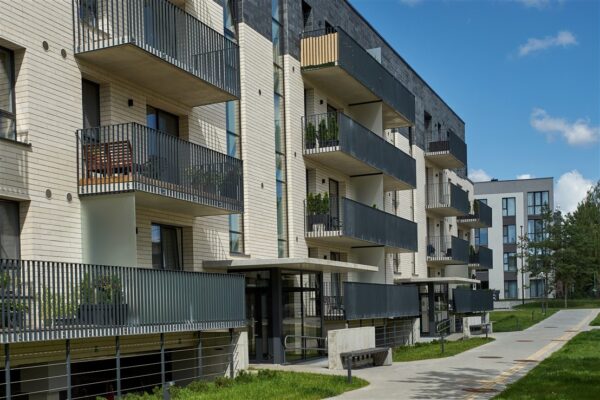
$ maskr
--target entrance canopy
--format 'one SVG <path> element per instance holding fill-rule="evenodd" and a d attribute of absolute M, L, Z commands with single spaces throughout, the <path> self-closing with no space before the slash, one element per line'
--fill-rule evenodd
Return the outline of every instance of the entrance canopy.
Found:
<path fill-rule="evenodd" d="M 305 271 L 332 272 L 351 272 L 360 271 L 378 272 L 378 267 L 376 266 L 314 258 L 285 258 L 263 259 L 244 259 L 228 260 L 206 261 L 203 264 L 204 269 L 227 270 L 253 270 L 265 268 L 281 268 Z"/>

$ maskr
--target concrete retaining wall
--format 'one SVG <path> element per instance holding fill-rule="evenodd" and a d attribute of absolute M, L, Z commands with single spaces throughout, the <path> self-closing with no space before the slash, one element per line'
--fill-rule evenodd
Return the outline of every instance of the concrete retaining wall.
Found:
<path fill-rule="evenodd" d="M 335 369 L 339 370 L 344 369 L 340 354 L 346 352 L 371 348 L 375 347 L 375 327 L 360 327 L 358 328 L 353 328 L 334 330 L 330 330 L 328 333 L 328 365 L 329 369 Z"/>

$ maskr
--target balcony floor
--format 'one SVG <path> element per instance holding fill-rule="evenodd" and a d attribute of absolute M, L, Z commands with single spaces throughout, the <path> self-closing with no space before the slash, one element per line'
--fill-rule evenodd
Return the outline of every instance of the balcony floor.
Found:
<path fill-rule="evenodd" d="M 455 265 L 467 265 L 468 263 L 464 261 L 454 259 L 450 257 L 429 257 L 428 255 L 427 259 L 427 263 L 430 265 L 434 266 Z"/>
<path fill-rule="evenodd" d="M 463 212 L 455 208 L 445 204 L 438 203 L 436 204 L 430 204 L 426 206 L 426 210 L 435 214 L 446 217 L 461 216 L 465 215 Z"/>
<path fill-rule="evenodd" d="M 77 59 L 99 67 L 111 73 L 171 99 L 175 99 L 191 107 L 224 102 L 231 100 L 236 100 L 235 96 L 212 85 L 201 78 L 190 73 L 172 63 L 153 54 L 133 44 L 127 43 L 76 54 Z"/>
<path fill-rule="evenodd" d="M 465 165 L 447 150 L 446 151 L 432 152 L 426 152 L 425 155 L 426 159 L 436 165 L 444 169 L 452 169 L 461 168 Z"/>
<path fill-rule="evenodd" d="M 467 219 L 459 219 L 457 220 L 457 224 L 465 227 L 470 229 L 483 228 L 488 228 L 487 224 L 486 224 L 479 219 L 477 218 L 471 218 Z"/>
<path fill-rule="evenodd" d="M 388 246 L 344 235 L 343 231 L 319 231 L 317 232 L 307 232 L 305 235 L 306 240 L 329 246 L 346 247 L 385 247 L 386 251 L 404 253 L 413 253 L 415 250 L 406 249 Z"/>

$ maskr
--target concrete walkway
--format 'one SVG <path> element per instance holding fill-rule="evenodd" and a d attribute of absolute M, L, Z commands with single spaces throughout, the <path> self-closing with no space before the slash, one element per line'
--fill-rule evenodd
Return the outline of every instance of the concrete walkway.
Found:
<path fill-rule="evenodd" d="M 496 341 L 452 357 L 403 363 L 395 363 L 391 366 L 366 368 L 353 371 L 353 375 L 366 379 L 371 384 L 364 388 L 342 394 L 335 399 L 488 399 L 502 391 L 505 386 L 523 376 L 542 360 L 561 347 L 580 331 L 589 329 L 588 324 L 600 310 L 563 310 L 524 331 L 494 334 Z M 331 373 L 321 365 L 299 365 L 282 367 L 287 370 L 301 370 L 310 372 Z"/>

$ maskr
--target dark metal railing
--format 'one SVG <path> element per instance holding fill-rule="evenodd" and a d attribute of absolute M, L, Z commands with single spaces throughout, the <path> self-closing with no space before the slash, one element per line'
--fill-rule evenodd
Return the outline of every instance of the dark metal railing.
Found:
<path fill-rule="evenodd" d="M 335 151 L 341 151 L 388 175 L 401 181 L 412 187 L 416 187 L 416 163 L 415 159 L 370 130 L 341 112 L 331 112 L 327 113 L 307 116 L 302 118 L 303 132 L 303 144 L 304 154 L 314 154 Z"/>
<path fill-rule="evenodd" d="M 77 136 L 79 195 L 86 195 L 132 191 L 142 191 L 236 212 L 243 212 L 243 173 L 241 160 L 136 123 L 126 123 L 79 130 Z"/>
<path fill-rule="evenodd" d="M 384 318 L 415 317 L 420 315 L 419 295 L 417 286 L 413 285 L 394 285 L 367 283 L 349 282 L 344 282 L 344 294 L 343 301 L 345 315 L 344 320 L 352 320 L 376 318 Z"/>
<path fill-rule="evenodd" d="M 326 236 L 346 236 L 383 246 L 393 247 L 413 251 L 417 251 L 417 225 L 413 222 L 378 209 L 344 197 L 333 197 L 328 199 L 329 207 L 323 203 L 314 205 L 309 199 L 306 206 L 306 223 L 305 227 L 307 236 L 317 237 Z"/>
<path fill-rule="evenodd" d="M 234 275 L 163 270 L 56 262 L 15 260 L 0 260 L 0 343 L 154 333 L 161 333 L 242 327 L 245 323 L 245 282 L 243 276 Z"/>
<path fill-rule="evenodd" d="M 128 44 L 134 45 L 172 64 L 237 97 L 240 97 L 239 64 L 239 48 L 235 43 L 167 0 L 99 0 L 89 1 L 73 0 L 74 52 L 80 53 Z"/>
<path fill-rule="evenodd" d="M 471 208 L 467 192 L 462 189 L 458 186 L 450 182 L 446 182 L 442 183 L 431 183 L 427 185 L 426 202 L 427 208 L 455 208 L 459 213 L 468 214 Z"/>
<path fill-rule="evenodd" d="M 415 97 L 409 90 L 366 50 L 340 27 L 329 27 L 302 33 L 301 38 L 306 39 L 321 37 L 332 34 L 337 34 L 337 50 L 333 48 L 320 48 L 319 53 L 326 52 L 324 59 L 329 59 L 337 55 L 337 59 L 333 60 L 338 65 L 359 81 L 375 95 L 410 121 L 414 123 L 415 119 Z M 320 65 L 307 65 L 303 64 L 303 68 L 320 67 Z"/>
<path fill-rule="evenodd" d="M 427 259 L 434 261 L 454 261 L 461 262 L 465 264 L 469 264 L 469 242 L 466 241 L 455 236 L 447 235 L 442 236 L 427 236 Z"/>
<path fill-rule="evenodd" d="M 486 227 L 492 227 L 492 208 L 485 203 L 480 200 L 474 200 L 473 208 L 469 214 L 462 216 L 458 216 L 457 218 L 459 222 L 478 221 Z"/>
<path fill-rule="evenodd" d="M 323 289 L 322 293 L 323 297 L 323 315 L 325 319 L 344 319 L 345 314 L 344 311 L 344 282 L 329 281 L 323 283 Z"/>
<path fill-rule="evenodd" d="M 451 131 L 439 132 L 435 131 L 431 131 L 426 133 L 426 153 L 439 153 L 448 152 L 464 165 L 467 166 L 467 147 L 465 142 L 457 135 Z"/>
<path fill-rule="evenodd" d="M 493 269 L 493 250 L 487 247 L 477 246 L 474 250 L 474 252 L 470 254 L 469 259 L 469 264 L 476 265 L 482 269 Z"/>
<path fill-rule="evenodd" d="M 481 289 L 477 290 L 473 290 L 465 288 L 455 288 L 453 291 L 453 299 L 454 307 L 453 309 L 456 314 L 464 314 L 485 312 L 493 310 L 493 291 Z"/>

